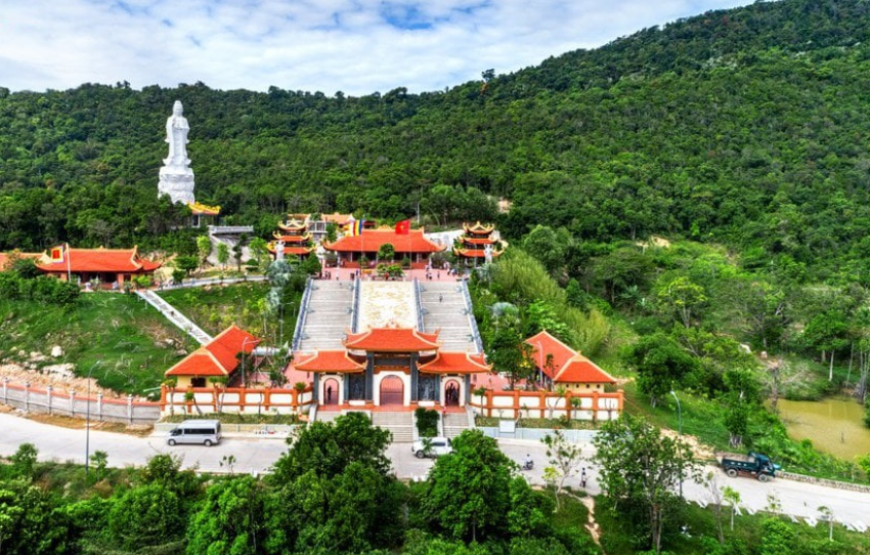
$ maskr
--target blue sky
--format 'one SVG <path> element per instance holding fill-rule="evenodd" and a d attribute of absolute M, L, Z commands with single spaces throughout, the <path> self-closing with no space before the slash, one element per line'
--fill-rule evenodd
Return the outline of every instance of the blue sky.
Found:
<path fill-rule="evenodd" d="M 710 10 L 746 5 L 752 0 L 434 0 L 423 2 L 392 0 L 4 0 L 0 16 L 0 86 L 16 90 L 70 89 L 86 82 L 112 84 L 126 80 L 136 89 L 155 84 L 168 87 L 201 81 L 213 88 L 265 90 L 272 86 L 285 89 L 361 95 L 406 87 L 412 92 L 438 90 L 479 78 L 482 71 L 493 67 L 498 75 L 541 63 L 544 59 L 578 48 L 592 48 L 647 27 Z"/>

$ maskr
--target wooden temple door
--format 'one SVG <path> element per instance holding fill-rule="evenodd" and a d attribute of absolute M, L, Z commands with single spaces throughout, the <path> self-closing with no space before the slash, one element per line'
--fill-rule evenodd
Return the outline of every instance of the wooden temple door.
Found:
<path fill-rule="evenodd" d="M 380 384 L 380 405 L 404 405 L 404 382 L 398 377 L 394 376 L 390 376 L 383 379 Z"/>

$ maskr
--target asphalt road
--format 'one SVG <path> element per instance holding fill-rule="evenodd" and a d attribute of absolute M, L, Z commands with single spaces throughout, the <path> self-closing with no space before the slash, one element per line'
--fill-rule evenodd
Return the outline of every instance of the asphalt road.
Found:
<path fill-rule="evenodd" d="M 90 454 L 99 449 L 108 453 L 108 465 L 116 467 L 144 465 L 151 456 L 160 453 L 170 453 L 182 456 L 184 467 L 214 472 L 227 471 L 220 464 L 224 457 L 235 456 L 234 471 L 238 473 L 263 473 L 288 449 L 284 440 L 275 438 L 247 438 L 225 437 L 220 445 L 211 447 L 197 446 L 167 446 L 165 434 L 154 434 L 145 438 L 93 430 L 90 434 Z M 720 486 L 728 485 L 740 492 L 743 508 L 755 512 L 769 506 L 769 496 L 777 496 L 783 513 L 797 517 L 819 518 L 819 506 L 832 508 L 836 520 L 843 523 L 870 525 L 870 494 L 780 479 L 765 483 L 749 478 L 729 478 L 717 468 L 711 467 L 703 473 L 711 472 Z M 61 428 L 6 414 L 0 414 L 0 456 L 12 455 L 21 443 L 30 442 L 36 446 L 41 460 L 71 461 L 82 464 L 85 458 L 85 430 Z M 542 472 L 547 463 L 544 445 L 534 441 L 500 440 L 499 445 L 508 457 L 519 463 L 530 453 L 535 463 L 535 469 L 523 473 L 532 483 L 543 484 Z M 412 480 L 424 478 L 433 464 L 432 460 L 415 458 L 409 444 L 394 444 L 387 451 L 398 477 Z M 686 480 L 683 487 L 686 499 L 709 504 L 713 497 L 705 487 Z M 595 466 L 590 463 L 587 467 L 587 492 L 600 493 Z M 567 479 L 567 485 L 580 489 L 579 476 Z M 586 444 L 583 455 L 592 456 L 593 448 Z"/>

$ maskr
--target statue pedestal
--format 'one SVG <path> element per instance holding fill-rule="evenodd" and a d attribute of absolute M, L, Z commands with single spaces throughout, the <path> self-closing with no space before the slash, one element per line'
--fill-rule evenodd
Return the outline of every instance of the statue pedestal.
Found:
<path fill-rule="evenodd" d="M 194 191 L 194 173 L 189 167 L 165 166 L 159 170 L 158 196 L 168 195 L 173 203 L 182 203 L 186 204 L 195 202 Z"/>

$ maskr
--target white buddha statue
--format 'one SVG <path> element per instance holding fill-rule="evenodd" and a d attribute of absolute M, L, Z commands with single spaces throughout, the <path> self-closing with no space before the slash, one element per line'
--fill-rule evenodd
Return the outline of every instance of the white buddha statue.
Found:
<path fill-rule="evenodd" d="M 182 166 L 186 167 L 190 165 L 190 160 L 187 156 L 186 147 L 188 141 L 189 125 L 186 119 L 183 115 L 183 107 L 181 101 L 175 101 L 173 108 L 173 114 L 167 120 L 166 126 L 167 136 L 165 140 L 169 145 L 169 156 L 164 160 L 164 164 L 175 166 Z"/>

